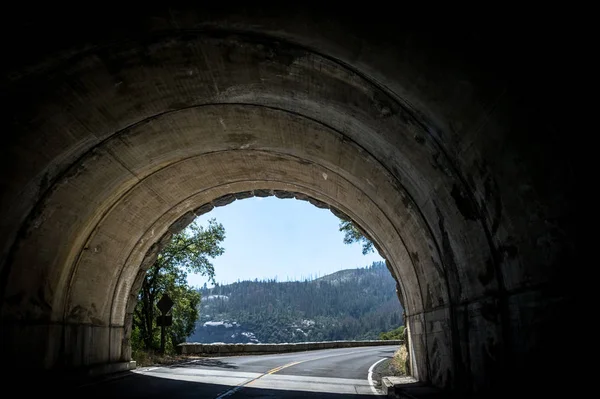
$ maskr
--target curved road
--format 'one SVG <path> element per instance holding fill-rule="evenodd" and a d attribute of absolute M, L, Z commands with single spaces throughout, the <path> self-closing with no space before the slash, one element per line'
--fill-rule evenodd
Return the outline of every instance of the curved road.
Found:
<path fill-rule="evenodd" d="M 358 397 L 362 398 L 381 394 L 370 383 L 368 374 L 371 366 L 382 359 L 390 358 L 398 348 L 397 346 L 367 347 L 335 349 L 271 355 L 263 355 L 209 358 L 203 358 L 171 366 L 141 368 L 129 373 L 125 377 L 111 379 L 102 382 L 79 387 L 76 394 L 81 397 L 100 396 L 109 397 L 148 398 L 152 397 L 185 398 L 297 398 L 345 398 Z"/>

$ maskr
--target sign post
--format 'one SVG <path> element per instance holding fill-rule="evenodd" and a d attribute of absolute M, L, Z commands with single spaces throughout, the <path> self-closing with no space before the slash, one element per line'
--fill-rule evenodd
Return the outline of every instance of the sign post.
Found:
<path fill-rule="evenodd" d="M 164 354 L 165 348 L 165 328 L 172 325 L 172 315 L 167 316 L 166 314 L 170 311 L 174 303 L 169 296 L 165 292 L 157 304 L 158 309 L 161 311 L 162 315 L 157 317 L 157 325 L 161 326 L 161 340 L 160 353 Z"/>

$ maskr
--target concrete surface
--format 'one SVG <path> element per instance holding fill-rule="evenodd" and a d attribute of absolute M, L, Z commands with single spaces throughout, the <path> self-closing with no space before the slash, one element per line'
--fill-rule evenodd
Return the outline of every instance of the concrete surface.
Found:
<path fill-rule="evenodd" d="M 382 378 L 382 393 L 389 398 L 404 399 L 453 399 L 455 397 L 439 389 L 417 381 L 411 377 L 406 377 L 388 376 Z M 517 392 L 515 396 L 519 395 Z"/>
<path fill-rule="evenodd" d="M 383 395 L 387 396 L 391 398 L 395 398 L 399 396 L 401 387 L 405 385 L 417 382 L 413 377 L 408 376 L 404 377 L 394 376 L 383 376 L 381 383 L 381 390 Z"/>
<path fill-rule="evenodd" d="M 117 373 L 133 370 L 137 367 L 136 361 L 128 361 L 126 362 L 122 362 L 103 364 L 96 366 L 90 367 L 87 373 L 90 377 L 96 377 L 102 375 Z"/>
<path fill-rule="evenodd" d="M 212 344 L 190 343 L 186 343 L 178 345 L 182 354 L 210 354 L 219 355 L 244 354 L 248 353 L 253 354 L 259 354 L 278 353 L 302 351 L 341 348 L 388 345 L 399 346 L 404 342 L 400 340 L 390 340 L 386 341 L 372 340 L 370 341 L 339 341 L 317 342 L 291 343 L 286 343 L 268 344 L 264 343 L 254 344 L 226 344 L 218 343 Z"/>
<path fill-rule="evenodd" d="M 63 392 L 72 395 L 82 397 L 167 397 L 171 398 L 190 397 L 215 398 L 220 397 L 272 397 L 276 398 L 307 397 L 332 397 L 349 398 L 382 395 L 368 381 L 367 376 L 369 367 L 378 360 L 392 356 L 397 347 L 382 346 L 378 347 L 333 349 L 272 355 L 230 357 L 209 357 L 167 367 L 152 367 L 140 368 L 126 377 L 100 381 L 94 384 L 88 384 Z"/>
<path fill-rule="evenodd" d="M 401 398 L 403 393 L 403 387 L 417 383 L 419 383 L 413 377 L 409 376 L 383 376 L 381 382 L 381 390 L 384 395 L 391 398 Z M 412 396 L 409 394 L 403 397 L 412 399 Z"/>
<path fill-rule="evenodd" d="M 397 14 L 374 6 L 341 12 L 287 5 L 266 10 L 258 6 L 229 10 L 216 3 L 191 9 L 153 7 L 117 10 L 88 3 L 84 13 L 52 9 L 7 10 L 1 33 L 3 56 L 0 90 L 3 99 L 0 156 L 0 356 L 16 370 L 66 370 L 131 360 L 131 317 L 142 276 L 164 243 L 196 215 L 251 195 L 301 199 L 350 217 L 373 239 L 398 283 L 399 299 L 403 302 L 409 334 L 412 374 L 419 380 L 469 396 L 530 388 L 538 395 L 540 385 L 556 391 L 555 364 L 578 364 L 572 353 L 555 351 L 556 332 L 565 315 L 574 318 L 573 294 L 579 272 L 574 237 L 575 182 L 574 149 L 582 143 L 572 133 L 572 114 L 563 108 L 573 97 L 560 92 L 573 85 L 566 66 L 578 64 L 568 54 L 567 32 L 530 25 L 543 20 L 535 17 L 521 28 L 504 20 L 500 28 L 486 20 L 482 28 L 412 30 L 399 23 Z M 577 328 L 560 328 L 564 343 Z"/>

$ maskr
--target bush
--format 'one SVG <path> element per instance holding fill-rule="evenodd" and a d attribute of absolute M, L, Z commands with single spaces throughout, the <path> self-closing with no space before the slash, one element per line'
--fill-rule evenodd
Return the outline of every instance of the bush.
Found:
<path fill-rule="evenodd" d="M 401 326 L 391 331 L 380 333 L 379 338 L 381 340 L 399 340 L 404 339 L 404 332 L 405 326 Z"/>

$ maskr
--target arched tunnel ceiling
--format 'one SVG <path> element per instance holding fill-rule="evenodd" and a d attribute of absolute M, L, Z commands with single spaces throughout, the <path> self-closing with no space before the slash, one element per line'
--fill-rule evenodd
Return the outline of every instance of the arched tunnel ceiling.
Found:
<path fill-rule="evenodd" d="M 424 139 L 426 134 L 404 109 L 383 92 L 340 65 L 318 56 L 295 49 L 267 49 L 264 43 L 244 42 L 237 35 L 234 39 L 188 38 L 183 42 L 164 37 L 149 48 L 161 58 L 149 63 L 137 51 L 111 51 L 112 61 L 98 60 L 96 55 L 79 63 L 83 68 L 81 82 L 106 81 L 106 64 L 123 57 L 117 64 L 128 66 L 118 71 L 118 81 L 110 81 L 106 92 L 89 95 L 89 101 L 81 102 L 82 112 L 109 107 L 115 110 L 118 121 L 125 119 L 126 128 L 117 127 L 112 135 L 95 133 L 94 136 L 107 137 L 82 159 L 83 166 L 72 168 L 63 180 L 70 181 L 83 170 L 87 172 L 83 184 L 98 186 L 104 192 L 89 196 L 96 204 L 86 212 L 89 202 L 83 201 L 64 208 L 73 214 L 71 218 L 59 216 L 55 206 L 44 205 L 60 222 L 46 224 L 55 227 L 62 223 L 68 229 L 73 229 L 77 220 L 92 212 L 98 217 L 102 216 L 101 207 L 110 208 L 116 195 L 157 168 L 195 154 L 234 148 L 263 148 L 283 152 L 313 161 L 326 160 L 334 171 L 341 166 L 336 163 L 361 163 L 366 154 L 375 153 L 379 159 L 389 160 L 399 182 L 392 178 L 383 185 L 400 186 L 405 205 L 418 196 L 417 210 L 428 208 L 432 213 L 439 205 L 430 203 L 431 192 L 442 191 L 438 198 L 448 197 L 449 193 L 438 185 L 447 177 L 439 169 L 451 176 L 434 141 Z M 363 154 L 346 159 L 340 157 L 344 150 L 335 150 L 335 141 L 318 142 L 308 129 L 311 124 L 337 132 L 338 139 L 361 143 Z M 169 107 L 178 106 L 183 109 L 152 114 L 143 120 L 129 121 L 126 117 L 130 109 L 150 110 L 167 99 Z M 182 94 L 194 97 L 197 103 L 203 97 L 215 97 L 229 105 L 195 107 L 185 104 L 173 104 L 173 99 Z M 225 81 L 220 83 L 212 74 L 199 72 L 197 65 L 205 65 L 212 59 L 217 65 L 231 66 L 218 68 Z M 89 131 L 98 132 L 99 128 L 77 126 L 68 130 L 70 137 L 84 135 L 84 141 L 89 141 Z M 122 84 L 145 74 L 158 74 L 159 79 L 143 79 L 130 90 L 122 90 Z M 316 90 L 303 90 L 307 76 L 319 76 Z M 198 59 L 186 60 L 189 66 L 182 74 L 180 57 L 190 57 L 195 54 Z M 57 201 L 61 204 L 66 203 L 73 189 L 64 189 L 65 194 Z M 181 75 L 182 83 L 174 85 L 164 81 Z M 248 112 L 231 115 L 229 109 L 251 108 Z M 274 76 L 276 84 L 255 83 Z M 76 246 L 53 244 L 69 252 Z M 377 186 L 382 183 L 364 178 L 364 183 Z M 275 135 L 276 143 L 270 144 L 268 134 Z M 30 273 L 26 273 L 26 280 L 35 285 Z M 286 110 L 286 118 L 281 117 L 277 109 Z M 291 91 L 301 98 L 291 98 L 286 94 Z M 361 170 L 355 170 L 354 177 L 360 179 Z M 98 165 L 85 167 L 98 159 Z M 46 217 L 42 211 L 38 210 L 43 221 Z M 391 152 L 400 147 L 401 154 Z M 53 149 L 45 147 L 44 152 L 49 153 Z M 88 236 L 81 234 L 78 239 L 83 240 Z M 31 221 L 35 227 L 42 222 Z M 69 242 L 79 242 L 73 236 Z M 31 263 L 28 253 L 26 263 Z M 105 103 L 108 96 L 111 104 Z"/>
<path fill-rule="evenodd" d="M 297 192 L 348 214 L 376 241 L 401 284 L 419 377 L 438 385 L 475 391 L 498 384 L 507 364 L 527 363 L 536 343 L 520 339 L 522 331 L 540 332 L 547 321 L 530 321 L 530 309 L 546 308 L 541 287 L 552 285 L 566 246 L 559 244 L 559 222 L 549 229 L 547 220 L 560 220 L 565 196 L 548 194 L 552 183 L 567 180 L 570 170 L 548 142 L 540 142 L 536 156 L 528 156 L 530 145 L 545 130 L 533 124 L 534 115 L 515 92 L 513 71 L 484 63 L 504 58 L 506 43 L 491 57 L 470 65 L 474 58 L 450 37 L 400 32 L 381 41 L 382 29 L 351 24 L 349 19 L 307 15 L 207 14 L 170 10 L 169 15 L 125 16 L 109 28 L 76 25 L 82 34 L 66 38 L 52 31 L 6 65 L 2 84 L 9 124 L 1 159 L 0 237 L 2 254 L 0 280 L 4 340 L 19 344 L 1 349 L 10 355 L 25 350 L 39 367 L 54 367 L 62 362 L 77 366 L 122 360 L 127 354 L 127 307 L 145 258 L 156 251 L 158 241 L 208 203 L 233 193 Z M 554 163 L 542 172 L 534 165 L 551 159 Z"/>

